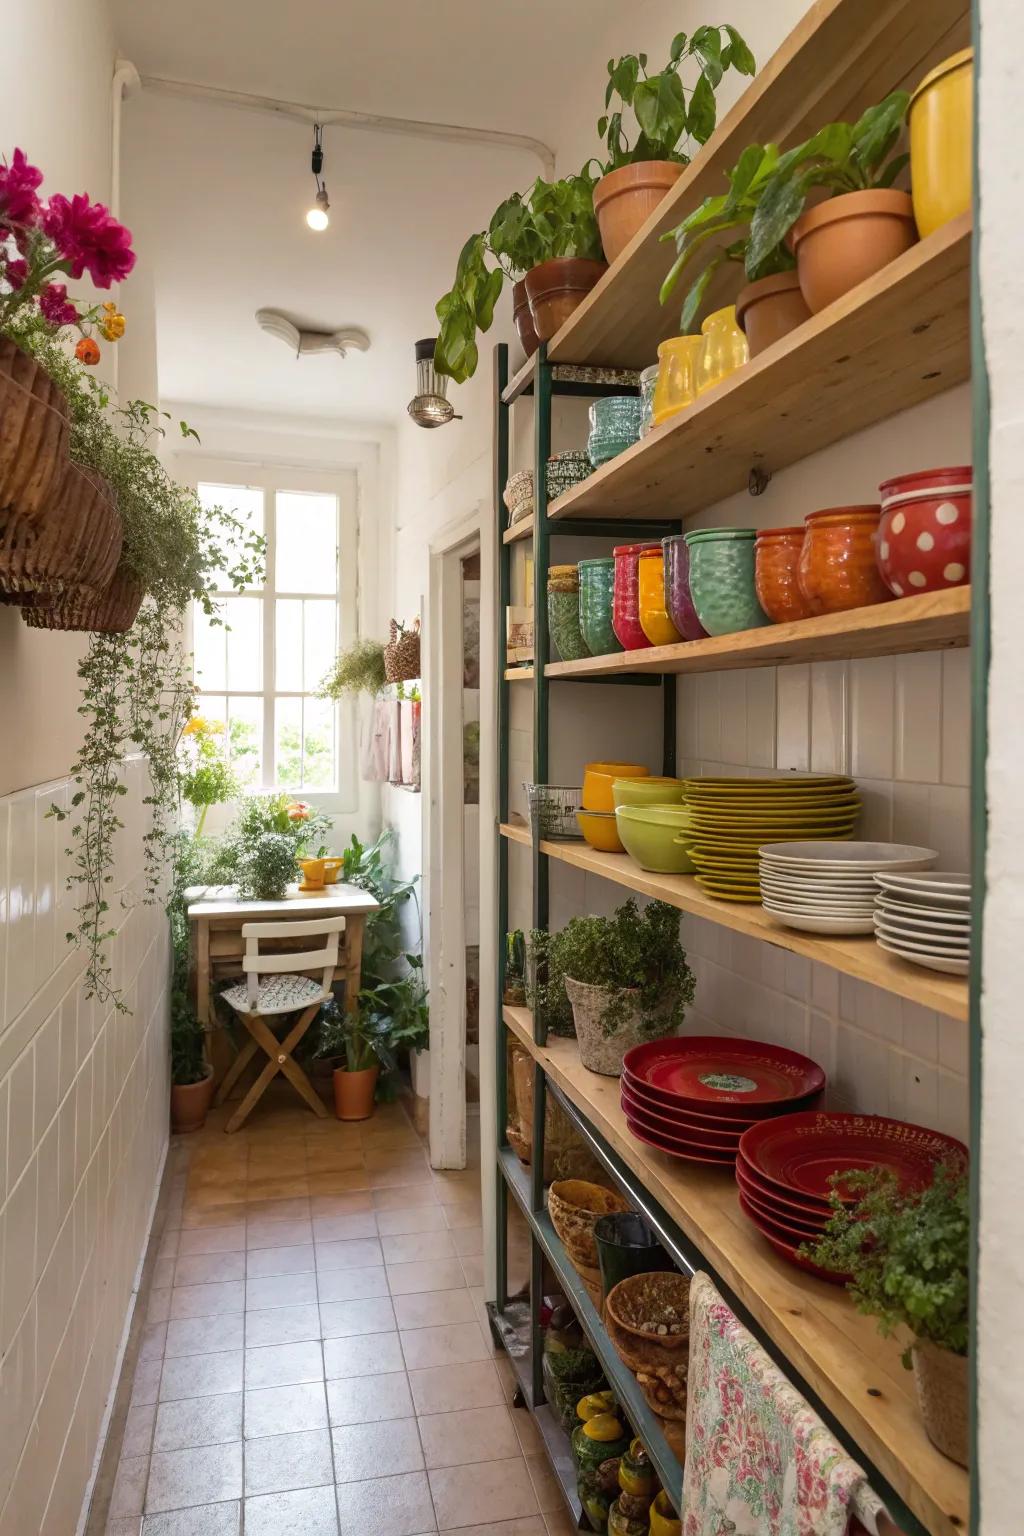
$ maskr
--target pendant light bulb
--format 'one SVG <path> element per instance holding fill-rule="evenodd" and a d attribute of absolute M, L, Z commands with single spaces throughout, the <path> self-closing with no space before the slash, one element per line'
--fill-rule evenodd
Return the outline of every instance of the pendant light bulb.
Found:
<path fill-rule="evenodd" d="M 309 209 L 306 215 L 306 222 L 310 229 L 319 232 L 326 230 L 329 225 L 329 205 L 326 187 L 322 187 L 317 194 L 314 206 Z"/>
<path fill-rule="evenodd" d="M 327 229 L 329 224 L 329 204 L 326 185 L 322 178 L 324 155 L 322 140 L 322 127 L 318 124 L 314 124 L 314 139 L 311 160 L 311 169 L 317 189 L 314 205 L 306 212 L 306 223 L 312 231 L 321 232 Z"/>

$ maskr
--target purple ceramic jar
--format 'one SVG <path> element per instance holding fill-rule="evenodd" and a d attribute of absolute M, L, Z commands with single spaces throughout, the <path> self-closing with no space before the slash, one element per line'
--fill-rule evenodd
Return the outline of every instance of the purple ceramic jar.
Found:
<path fill-rule="evenodd" d="M 707 632 L 701 624 L 692 601 L 689 583 L 689 554 L 684 534 L 667 537 L 662 542 L 664 554 L 664 572 L 666 607 L 673 624 L 685 640 L 690 641 L 707 637 Z"/>

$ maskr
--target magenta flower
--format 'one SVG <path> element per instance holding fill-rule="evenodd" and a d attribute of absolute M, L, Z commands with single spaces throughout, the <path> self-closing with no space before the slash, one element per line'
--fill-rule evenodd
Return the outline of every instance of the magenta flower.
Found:
<path fill-rule="evenodd" d="M 40 204 L 35 192 L 43 180 L 42 173 L 35 167 L 29 164 L 23 150 L 15 148 L 10 166 L 0 162 L 0 225 L 34 225 L 38 220 Z"/>
<path fill-rule="evenodd" d="M 8 259 L 2 274 L 13 291 L 19 290 L 24 284 L 28 276 L 28 263 L 22 259 Z"/>
<path fill-rule="evenodd" d="M 79 318 L 75 305 L 67 299 L 67 292 L 65 284 L 51 283 L 39 294 L 39 307 L 43 317 L 49 324 L 57 328 L 67 325 L 75 324 Z"/>
<path fill-rule="evenodd" d="M 54 242 L 63 260 L 68 263 L 71 277 L 78 279 L 87 270 L 97 288 L 106 289 L 129 275 L 135 263 L 130 231 L 118 222 L 104 205 L 90 202 L 87 194 L 76 194 L 70 201 L 61 194 L 52 196 L 43 213 L 43 228 Z"/>

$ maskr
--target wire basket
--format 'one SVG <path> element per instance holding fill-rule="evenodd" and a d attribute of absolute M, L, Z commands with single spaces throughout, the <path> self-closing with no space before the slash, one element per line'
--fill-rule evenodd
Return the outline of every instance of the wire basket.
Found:
<path fill-rule="evenodd" d="M 575 815 L 581 804 L 581 786 L 565 786 L 539 785 L 524 783 L 529 805 L 531 823 L 536 827 L 541 838 L 553 840 L 583 840 Z"/>

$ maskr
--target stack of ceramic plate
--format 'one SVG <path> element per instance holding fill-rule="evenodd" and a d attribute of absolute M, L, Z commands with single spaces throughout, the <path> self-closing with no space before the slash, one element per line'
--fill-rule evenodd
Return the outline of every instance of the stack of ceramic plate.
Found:
<path fill-rule="evenodd" d="M 905 1190 L 929 1185 L 937 1162 L 966 1162 L 966 1149 L 959 1141 L 927 1128 L 878 1116 L 826 1111 L 789 1113 L 750 1127 L 741 1138 L 735 1168 L 741 1208 L 781 1257 L 836 1284 L 850 1277 L 820 1269 L 797 1252 L 802 1244 L 816 1242 L 828 1220 L 832 1174 L 882 1167 L 892 1170 Z M 857 1198 L 839 1183 L 836 1192 L 845 1205 L 854 1205 Z"/>
<path fill-rule="evenodd" d="M 759 867 L 762 907 L 785 926 L 806 931 L 835 935 L 871 934 L 875 927 L 876 874 L 923 870 L 938 858 L 936 851 L 927 848 L 889 843 L 803 841 L 767 844 L 761 847 Z"/>
<path fill-rule="evenodd" d="M 877 941 L 882 948 L 915 964 L 944 973 L 963 975 L 969 971 L 971 927 L 971 887 L 969 874 L 928 870 L 909 874 L 882 872 L 876 875 L 876 895 L 874 925 Z"/>
<path fill-rule="evenodd" d="M 673 1156 L 697 1162 L 730 1166 L 737 1156 L 741 1134 L 760 1120 L 810 1104 L 825 1086 L 825 1073 L 812 1059 L 769 1043 L 720 1036 L 668 1037 L 644 1043 L 626 1051 L 620 1083 L 621 1102 L 630 1131 L 639 1140 Z"/>
<path fill-rule="evenodd" d="M 846 776 L 794 774 L 777 777 L 751 778 L 693 778 L 685 781 L 684 802 L 691 809 L 689 854 L 697 871 L 696 882 L 714 898 L 754 903 L 762 899 L 758 879 L 758 851 L 761 845 L 791 839 L 845 839 L 853 836 L 860 807 L 854 781 Z"/>

